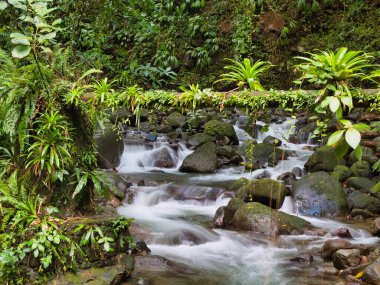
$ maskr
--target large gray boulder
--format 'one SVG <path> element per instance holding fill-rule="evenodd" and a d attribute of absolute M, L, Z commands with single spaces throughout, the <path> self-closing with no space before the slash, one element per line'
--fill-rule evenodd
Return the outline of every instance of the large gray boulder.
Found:
<path fill-rule="evenodd" d="M 237 197 L 247 202 L 258 202 L 268 206 L 272 208 L 277 209 L 281 208 L 285 198 L 286 192 L 285 187 L 283 182 L 281 182 L 267 178 L 260 179 L 254 180 L 242 187 L 237 193 Z"/>
<path fill-rule="evenodd" d="M 345 194 L 343 189 L 339 182 L 327 173 L 322 171 L 303 176 L 294 184 L 293 197 L 295 200 L 298 207 L 298 211 L 302 214 L 309 216 L 337 216 L 345 215 L 347 208 Z"/>
<path fill-rule="evenodd" d="M 251 169 L 255 169 L 267 166 L 267 164 L 271 166 L 275 165 L 279 160 L 283 160 L 287 158 L 288 154 L 283 150 L 272 145 L 263 143 L 255 144 L 255 141 L 249 140 L 243 143 L 242 150 L 242 154 L 245 160 L 248 167 L 245 168 Z"/>
<path fill-rule="evenodd" d="M 268 236 L 276 236 L 280 234 L 290 234 L 294 232 L 302 232 L 310 226 L 308 222 L 298 217 L 274 210 L 266 206 L 256 202 L 250 202 L 252 203 L 247 203 L 239 208 L 235 213 L 231 222 L 232 227 L 239 230 L 250 231 L 256 234 Z"/>
<path fill-rule="evenodd" d="M 333 148 L 328 146 L 324 146 L 319 148 L 318 148 L 314 154 L 308 160 L 305 165 L 305 169 L 310 172 L 324 171 L 328 172 L 332 172 L 337 165 L 344 165 L 347 163 L 346 162 L 343 158 L 341 159 L 338 158 Z"/>
<path fill-rule="evenodd" d="M 168 149 L 168 148 L 164 147 L 166 148 L 162 148 L 159 152 L 155 154 L 154 166 L 156 167 L 165 168 L 171 168 L 175 167 L 175 163 Z"/>
<path fill-rule="evenodd" d="M 216 147 L 215 143 L 211 142 L 207 142 L 198 148 L 191 154 L 186 157 L 183 162 L 179 169 L 181 172 L 200 173 L 213 173 L 216 169 L 217 164 Z"/>
<path fill-rule="evenodd" d="M 217 120 L 212 120 L 208 122 L 205 125 L 204 133 L 217 138 L 218 139 L 222 139 L 225 137 L 227 137 L 231 143 L 231 144 L 238 145 L 239 141 L 234 128 L 233 125 Z"/>

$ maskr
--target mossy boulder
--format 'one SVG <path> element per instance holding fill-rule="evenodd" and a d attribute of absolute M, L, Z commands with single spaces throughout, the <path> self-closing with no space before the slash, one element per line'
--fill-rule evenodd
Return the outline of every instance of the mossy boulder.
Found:
<path fill-rule="evenodd" d="M 282 150 L 283 149 L 278 148 L 273 145 L 263 143 L 255 144 L 255 141 L 249 141 L 244 142 L 242 149 L 242 154 L 245 160 L 247 166 L 246 168 L 254 170 L 266 166 L 267 164 L 272 166 L 276 164 L 279 160 L 283 160 L 287 158 L 287 153 Z"/>
<path fill-rule="evenodd" d="M 349 208 L 352 209 L 366 209 L 375 214 L 380 214 L 380 199 L 377 198 L 364 193 L 360 191 L 354 191 L 348 195 L 347 198 L 347 203 Z"/>
<path fill-rule="evenodd" d="M 208 122 L 205 125 L 204 133 L 217 138 L 218 139 L 224 139 L 222 138 L 226 137 L 229 139 L 230 143 L 234 145 L 238 145 L 239 141 L 234 128 L 230 123 L 223 122 L 223 121 L 216 120 L 212 120 Z"/>
<path fill-rule="evenodd" d="M 229 202 L 227 206 L 225 206 L 219 207 L 214 216 L 213 221 L 214 226 L 220 228 L 224 228 L 230 226 L 231 224 L 232 219 L 236 211 L 246 203 L 241 199 L 239 198 L 234 198 L 229 201 Z"/>
<path fill-rule="evenodd" d="M 216 152 L 217 156 L 220 157 L 225 157 L 230 159 L 237 155 L 239 155 L 235 149 L 230 146 L 223 146 L 221 147 L 217 147 Z"/>
<path fill-rule="evenodd" d="M 267 178 L 260 179 L 254 180 L 242 187 L 237 193 L 237 197 L 247 202 L 259 202 L 272 208 L 277 209 L 281 208 L 284 201 L 286 192 L 285 187 L 283 182 L 281 182 Z"/>
<path fill-rule="evenodd" d="M 242 178 L 236 180 L 229 184 L 228 183 L 227 189 L 230 191 L 236 191 L 243 187 L 245 185 L 250 182 L 250 180 L 246 178 L 242 177 Z"/>
<path fill-rule="evenodd" d="M 191 154 L 186 157 L 183 162 L 179 169 L 181 172 L 200 173 L 213 173 L 216 169 L 217 164 L 216 147 L 215 143 L 211 142 L 207 142 L 198 148 Z"/>
<path fill-rule="evenodd" d="M 181 114 L 177 112 L 173 112 L 175 113 L 171 113 L 166 119 L 166 122 L 170 127 L 175 128 L 181 127 L 185 122 L 186 121 L 186 117 Z"/>
<path fill-rule="evenodd" d="M 351 171 L 353 176 L 362 177 L 367 177 L 371 175 L 371 168 L 368 162 L 366 161 L 357 161 L 351 166 L 350 171 Z"/>
<path fill-rule="evenodd" d="M 370 193 L 371 191 L 371 190 L 375 184 L 375 182 L 365 177 L 351 177 L 347 180 L 347 184 L 348 186 L 360 191 L 364 193 Z"/>
<path fill-rule="evenodd" d="M 216 140 L 216 138 L 212 136 L 202 133 L 198 133 L 192 136 L 188 139 L 188 145 L 196 147 L 200 146 L 207 142 L 215 142 Z"/>
<path fill-rule="evenodd" d="M 341 158 L 338 158 L 335 152 L 334 148 L 333 148 L 329 146 L 323 146 L 319 148 L 318 148 L 315 153 L 311 156 L 305 164 L 305 169 L 310 172 L 324 171 L 328 172 L 332 172 L 337 165 L 345 165 L 346 163 L 345 159 Z"/>
<path fill-rule="evenodd" d="M 290 215 L 274 210 L 271 208 L 256 202 L 250 202 L 252 203 L 247 203 L 238 209 L 235 213 L 231 222 L 233 228 L 248 231 L 252 231 L 253 233 L 268 236 L 276 236 L 280 234 L 288 234 L 295 231 L 302 232 L 311 225 L 308 222 L 298 217 Z"/>
<path fill-rule="evenodd" d="M 337 165 L 334 169 L 332 173 L 331 172 L 331 176 L 337 180 L 337 181 L 342 182 L 348 179 L 352 174 L 350 170 L 347 166 L 341 165 Z"/>
<path fill-rule="evenodd" d="M 345 215 L 347 208 L 344 190 L 339 182 L 327 173 L 322 171 L 306 175 L 299 179 L 294 185 L 293 197 L 298 205 L 298 211 L 302 214 L 309 216 L 338 216 Z"/>
<path fill-rule="evenodd" d="M 263 141 L 264 144 L 269 144 L 275 146 L 280 146 L 282 145 L 282 141 L 278 139 L 277 138 L 270 135 L 266 137 L 265 137 Z"/>

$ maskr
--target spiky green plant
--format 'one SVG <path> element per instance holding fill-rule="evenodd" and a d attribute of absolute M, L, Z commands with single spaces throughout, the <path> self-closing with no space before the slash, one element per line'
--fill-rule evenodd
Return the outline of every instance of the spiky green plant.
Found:
<path fill-rule="evenodd" d="M 222 74 L 220 79 L 218 79 L 215 83 L 224 81 L 231 82 L 235 82 L 240 89 L 244 86 L 248 85 L 249 90 L 253 90 L 264 91 L 264 89 L 260 82 L 259 77 L 267 70 L 273 65 L 270 62 L 258 60 L 252 64 L 249 58 L 244 58 L 242 63 L 231 59 L 225 59 L 233 64 L 223 67 L 227 70 L 230 70 L 230 72 Z"/>

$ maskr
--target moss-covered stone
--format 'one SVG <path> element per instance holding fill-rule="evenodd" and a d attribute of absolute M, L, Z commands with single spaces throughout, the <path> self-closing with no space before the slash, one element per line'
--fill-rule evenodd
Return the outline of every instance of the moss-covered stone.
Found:
<path fill-rule="evenodd" d="M 309 159 L 305 164 L 305 169 L 310 172 L 324 171 L 328 172 L 332 172 L 337 165 L 345 165 L 346 161 L 343 159 L 339 159 L 336 154 L 334 148 L 333 148 L 329 146 L 325 146 L 318 148 L 316 151 Z"/>
<path fill-rule="evenodd" d="M 212 120 L 208 122 L 205 125 L 204 133 L 209 135 L 214 136 L 218 139 L 222 139 L 226 137 L 230 140 L 231 144 L 233 144 L 238 145 L 239 143 L 235 130 L 231 124 L 223 122 L 223 121 L 216 120 Z"/>
<path fill-rule="evenodd" d="M 342 182 L 348 179 L 352 174 L 350 170 L 347 166 L 341 165 L 337 165 L 334 169 L 332 173 L 331 172 L 331 176 L 337 180 L 337 181 Z"/>
<path fill-rule="evenodd" d="M 272 208 L 277 209 L 281 208 L 284 201 L 286 192 L 285 187 L 283 183 L 272 179 L 265 178 L 261 179 L 254 180 L 242 187 L 237 193 L 237 197 L 247 202 L 259 202 Z"/>
<path fill-rule="evenodd" d="M 188 139 L 188 144 L 191 146 L 197 147 L 202 145 L 203 144 L 207 142 L 215 142 L 216 140 L 216 138 L 212 136 L 208 135 L 204 133 L 198 133 L 192 136 Z"/>
<path fill-rule="evenodd" d="M 302 232 L 311 225 L 306 221 L 298 217 L 279 212 L 257 202 L 251 202 L 244 205 L 237 210 L 232 220 L 232 226 L 237 229 L 244 230 L 267 236 L 275 236 L 279 234 L 288 234 L 296 230 Z"/>
<path fill-rule="evenodd" d="M 186 121 L 186 117 L 181 114 L 177 112 L 173 112 L 175 113 L 171 113 L 166 119 L 167 124 L 171 127 L 174 128 L 181 127 L 184 123 Z"/>
<path fill-rule="evenodd" d="M 367 194 L 370 193 L 370 192 L 372 188 L 375 184 L 375 182 L 365 177 L 351 177 L 347 180 L 347 184 L 348 186 Z"/>
<path fill-rule="evenodd" d="M 351 166 L 350 171 L 351 171 L 353 176 L 362 177 L 366 177 L 370 176 L 371 172 L 371 168 L 368 162 L 366 161 L 357 161 Z"/>

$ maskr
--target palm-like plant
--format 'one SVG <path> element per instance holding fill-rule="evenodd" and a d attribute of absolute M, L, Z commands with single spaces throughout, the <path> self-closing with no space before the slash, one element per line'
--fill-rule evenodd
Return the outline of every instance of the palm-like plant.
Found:
<path fill-rule="evenodd" d="M 311 83 L 316 84 L 321 87 L 320 93 L 316 100 L 316 103 L 322 101 L 321 106 L 323 109 L 330 105 L 331 111 L 341 117 L 342 105 L 348 107 L 350 111 L 353 107 L 352 102 L 352 98 L 350 90 L 350 86 L 351 80 L 357 78 L 362 80 L 365 76 L 364 70 L 369 67 L 371 67 L 372 56 L 361 51 L 349 51 L 344 47 L 339 49 L 335 54 L 333 51 L 322 51 L 318 54 L 312 53 L 307 53 L 311 57 L 297 57 L 295 58 L 304 61 L 296 66 L 296 69 L 301 71 L 302 75 L 295 83 L 302 84 L 305 80 Z"/>
<path fill-rule="evenodd" d="M 247 84 L 250 90 L 254 90 L 263 91 L 264 89 L 260 82 L 259 77 L 268 69 L 273 66 L 270 62 L 258 60 L 252 65 L 250 59 L 244 57 L 243 63 L 230 59 L 225 59 L 233 63 L 224 67 L 224 69 L 231 71 L 221 75 L 221 78 L 214 83 L 225 81 L 236 82 L 239 88 L 241 88 Z"/>

